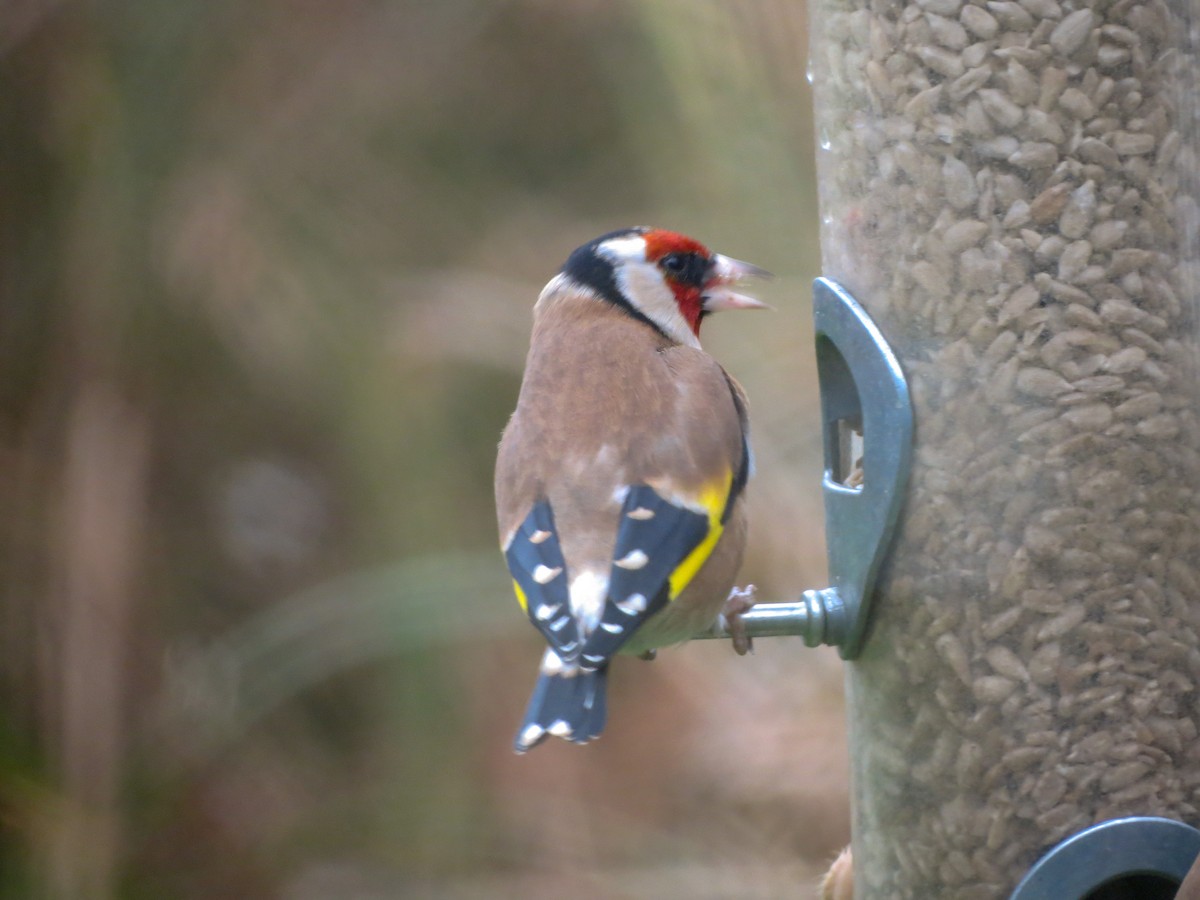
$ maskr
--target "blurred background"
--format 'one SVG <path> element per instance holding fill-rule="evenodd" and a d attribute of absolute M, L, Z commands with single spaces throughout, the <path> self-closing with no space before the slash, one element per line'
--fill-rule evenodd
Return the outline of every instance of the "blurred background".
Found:
<path fill-rule="evenodd" d="M 735 897 L 804 897 L 849 831 L 840 663 L 833 650 L 806 650 L 798 639 L 759 640 L 755 656 L 738 659 L 726 643 L 699 642 L 614 666 L 608 733 L 586 748 L 554 743 L 517 758 L 509 748 L 535 674 L 541 641 L 517 608 L 497 545 L 490 487 L 496 442 L 516 399 L 535 296 L 572 248 L 603 231 L 635 223 L 672 227 L 780 275 L 759 292 L 775 312 L 714 317 L 704 343 L 747 388 L 759 471 L 750 488 L 751 542 L 742 579 L 776 601 L 825 584 L 809 284 L 819 267 L 804 4 L 782 0 L 344 0 L 6 1 L 0 9 L 0 889 L 4 898 Z"/>

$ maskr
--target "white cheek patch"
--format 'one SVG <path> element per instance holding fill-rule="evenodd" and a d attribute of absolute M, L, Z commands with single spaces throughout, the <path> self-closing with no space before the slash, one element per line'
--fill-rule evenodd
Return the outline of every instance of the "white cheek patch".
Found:
<path fill-rule="evenodd" d="M 677 300 L 657 267 L 645 260 L 645 240 L 640 237 L 627 237 L 609 240 L 598 247 L 598 252 L 612 260 L 618 288 L 633 308 L 651 320 L 671 338 L 679 343 L 698 348 L 701 344 L 680 311 Z"/>
<path fill-rule="evenodd" d="M 624 295 L 634 307 L 657 325 L 671 338 L 682 344 L 699 348 L 700 342 L 680 311 L 675 295 L 666 284 L 656 266 L 643 262 L 633 262 L 616 271 L 618 285 Z"/>

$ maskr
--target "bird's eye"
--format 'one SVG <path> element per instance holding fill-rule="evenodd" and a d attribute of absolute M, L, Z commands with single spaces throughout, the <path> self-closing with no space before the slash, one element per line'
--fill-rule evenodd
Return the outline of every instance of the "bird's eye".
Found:
<path fill-rule="evenodd" d="M 679 274 L 686 268 L 687 262 L 684 255 L 679 253 L 672 253 L 663 257 L 660 263 L 665 270 L 674 274 Z"/>

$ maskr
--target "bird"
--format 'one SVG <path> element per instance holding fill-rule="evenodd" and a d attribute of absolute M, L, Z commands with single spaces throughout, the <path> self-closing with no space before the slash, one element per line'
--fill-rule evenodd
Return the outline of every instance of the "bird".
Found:
<path fill-rule="evenodd" d="M 820 900 L 853 900 L 854 892 L 853 858 L 851 847 L 847 846 L 840 852 L 822 878 L 818 888 Z"/>
<path fill-rule="evenodd" d="M 611 231 L 577 247 L 541 292 L 534 307 L 531 340 L 516 408 L 504 429 L 497 453 L 495 492 L 500 541 L 519 605 L 546 642 L 534 689 L 513 745 L 522 754 L 552 735 L 580 745 L 600 736 L 607 719 L 606 687 L 609 664 L 618 653 L 652 658 L 656 648 L 686 641 L 724 616 L 740 654 L 748 647 L 738 617 L 753 605 L 753 588 L 733 588 L 746 541 L 745 489 L 753 468 L 745 392 L 699 344 L 702 320 L 716 311 L 767 308 L 766 304 L 733 289 L 743 277 L 772 277 L 762 268 L 711 251 L 699 241 L 669 230 L 642 226 Z"/>

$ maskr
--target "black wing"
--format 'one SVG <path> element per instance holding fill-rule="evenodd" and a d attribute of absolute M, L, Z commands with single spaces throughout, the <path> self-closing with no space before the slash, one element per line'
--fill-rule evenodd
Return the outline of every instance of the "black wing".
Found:
<path fill-rule="evenodd" d="M 602 667 L 641 624 L 665 606 L 669 599 L 671 575 L 708 535 L 711 526 L 709 516 L 671 504 L 646 484 L 631 486 L 622 508 L 605 606 L 599 623 L 584 644 L 580 664 L 585 671 Z"/>
<path fill-rule="evenodd" d="M 535 503 L 504 553 L 518 592 L 518 596 L 531 621 L 562 660 L 569 663 L 576 659 L 580 650 L 580 634 L 569 604 L 568 578 L 551 507 L 546 499 Z"/>

